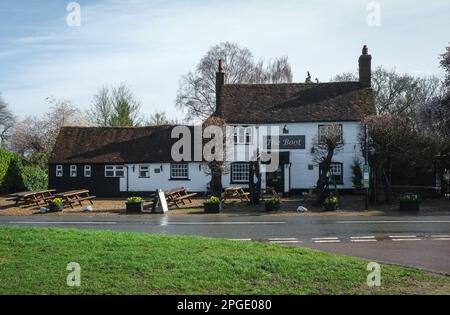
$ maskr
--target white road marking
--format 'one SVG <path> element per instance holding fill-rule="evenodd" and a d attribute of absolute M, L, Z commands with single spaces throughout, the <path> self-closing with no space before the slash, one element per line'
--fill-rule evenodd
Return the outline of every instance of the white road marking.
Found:
<path fill-rule="evenodd" d="M 434 240 L 445 241 L 450 240 L 450 238 L 432 238 L 432 240 Z"/>
<path fill-rule="evenodd" d="M 377 240 L 375 239 L 351 239 L 351 242 L 377 242 Z"/>
<path fill-rule="evenodd" d="M 340 240 L 315 240 L 314 243 L 340 243 Z"/>
<path fill-rule="evenodd" d="M 338 237 L 322 237 L 320 238 L 312 238 L 312 240 L 338 240 Z"/>
<path fill-rule="evenodd" d="M 352 239 L 375 239 L 375 236 L 355 236 L 353 237 L 349 237 Z"/>
<path fill-rule="evenodd" d="M 267 240 L 272 241 L 288 241 L 297 240 L 297 238 L 270 238 Z"/>
<path fill-rule="evenodd" d="M 67 224 L 71 225 L 75 224 L 80 225 L 113 225 L 117 224 L 117 222 L 105 221 L 104 222 L 98 221 L 82 221 L 78 222 L 74 221 L 10 221 L 9 224 Z"/>
<path fill-rule="evenodd" d="M 418 236 L 414 235 L 399 235 L 395 236 L 390 236 L 388 237 L 396 239 L 399 238 L 415 238 Z"/>
<path fill-rule="evenodd" d="M 431 235 L 432 238 L 450 238 L 450 235 Z"/>
<path fill-rule="evenodd" d="M 272 221 L 262 222 L 264 221 L 258 222 L 244 222 L 234 221 L 236 222 L 231 221 L 228 221 L 224 222 L 169 222 L 165 225 L 260 225 L 281 224 L 286 224 L 286 222 L 280 222 Z"/>
<path fill-rule="evenodd" d="M 391 240 L 393 241 L 419 241 L 423 239 L 417 238 L 403 238 L 395 239 L 395 238 Z"/>
<path fill-rule="evenodd" d="M 412 220 L 408 221 L 404 220 L 400 221 L 398 220 L 394 221 L 380 220 L 369 221 L 365 221 L 359 220 L 361 221 L 336 221 L 337 224 L 380 224 L 399 223 L 450 223 L 450 220 L 446 220 L 436 221 L 437 220 L 424 221 Z"/>
<path fill-rule="evenodd" d="M 302 241 L 292 240 L 281 240 L 277 241 L 269 241 L 269 243 L 280 244 L 298 243 L 302 243 Z"/>

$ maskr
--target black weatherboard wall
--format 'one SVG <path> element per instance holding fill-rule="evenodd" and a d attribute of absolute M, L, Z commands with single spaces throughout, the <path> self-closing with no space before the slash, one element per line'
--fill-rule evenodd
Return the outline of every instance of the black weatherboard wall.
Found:
<path fill-rule="evenodd" d="M 77 165 L 77 177 L 70 177 L 70 165 L 66 164 L 58 164 L 63 166 L 63 177 L 56 177 L 56 164 L 49 164 L 49 188 L 55 189 L 59 192 L 77 189 L 88 189 L 91 194 L 102 197 L 120 196 L 120 178 L 112 177 L 105 177 L 105 164 L 91 164 L 91 177 L 84 177 L 84 168 L 85 164 L 70 164 L 73 165 Z"/>

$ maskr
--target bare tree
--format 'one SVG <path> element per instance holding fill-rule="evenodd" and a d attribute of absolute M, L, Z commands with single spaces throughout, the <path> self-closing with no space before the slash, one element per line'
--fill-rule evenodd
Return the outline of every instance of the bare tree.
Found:
<path fill-rule="evenodd" d="M 266 67 L 262 61 L 255 64 L 253 56 L 249 49 L 241 47 L 234 43 L 225 42 L 212 47 L 200 61 L 195 70 L 181 77 L 180 84 L 175 103 L 178 108 L 187 110 L 187 119 L 207 119 L 215 110 L 215 83 L 218 59 L 223 59 L 226 66 L 227 78 L 227 83 L 231 84 L 246 83 L 272 83 L 292 82 L 292 72 L 286 56 L 275 60 Z"/>
<path fill-rule="evenodd" d="M 13 130 L 11 141 L 12 149 L 21 154 L 26 155 L 35 152 L 40 152 L 51 153 L 55 142 L 60 130 L 64 126 L 81 126 L 86 125 L 81 113 L 70 101 L 49 97 L 45 100 L 50 104 L 50 111 L 41 116 L 30 116 L 19 122 L 17 124 Z"/>
<path fill-rule="evenodd" d="M 316 186 L 316 205 L 322 205 L 327 195 L 327 188 L 329 184 L 329 176 L 330 168 L 334 155 L 341 151 L 344 146 L 344 141 L 342 131 L 342 125 L 338 124 L 323 125 L 323 129 L 313 139 L 313 149 L 312 147 L 313 162 L 319 166 L 319 177 Z"/>
<path fill-rule="evenodd" d="M 0 146 L 4 146 L 6 142 L 10 137 L 11 130 L 14 124 L 15 120 L 15 118 L 11 111 L 9 110 L 8 105 L 3 99 L 0 93 Z"/>
<path fill-rule="evenodd" d="M 98 93 L 94 95 L 91 107 L 87 110 L 86 115 L 90 123 L 96 126 L 106 127 L 107 126 L 137 126 L 141 124 L 143 120 L 140 113 L 141 103 L 136 97 L 130 87 L 123 83 L 122 83 L 117 86 L 110 87 L 105 85 L 100 89 Z"/>
<path fill-rule="evenodd" d="M 443 85 L 440 79 L 434 76 L 422 77 L 418 77 L 407 74 L 399 74 L 394 70 L 388 70 L 379 65 L 372 73 L 372 87 L 374 91 L 375 105 L 378 114 L 382 115 L 385 114 L 402 115 L 410 118 L 414 121 L 414 115 L 416 110 L 421 104 L 426 103 L 443 94 Z M 358 81 L 358 76 L 356 73 L 348 72 L 333 77 L 330 81 Z"/>
<path fill-rule="evenodd" d="M 113 105 L 110 98 L 109 88 L 106 85 L 99 90 L 97 94 L 94 95 L 91 106 L 86 113 L 88 120 L 92 125 L 102 127 L 110 126 L 110 122 L 113 111 Z"/>
<path fill-rule="evenodd" d="M 160 112 L 156 111 L 154 114 L 150 115 L 148 119 L 142 125 L 151 126 L 169 125 L 173 125 L 178 124 L 178 123 L 176 119 L 170 119 L 168 118 L 166 113 L 164 112 Z"/>
<path fill-rule="evenodd" d="M 446 50 L 446 52 L 445 53 L 441 55 L 440 65 L 444 70 L 446 73 L 445 81 L 446 83 L 448 93 L 450 96 L 450 46 L 449 46 L 445 48 Z"/>

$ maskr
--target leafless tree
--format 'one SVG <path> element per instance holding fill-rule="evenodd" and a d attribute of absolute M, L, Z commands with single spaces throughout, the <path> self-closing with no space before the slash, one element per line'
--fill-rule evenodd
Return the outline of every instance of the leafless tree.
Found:
<path fill-rule="evenodd" d="M 141 124 L 143 120 L 140 113 L 141 103 L 136 97 L 130 87 L 123 83 L 122 83 L 117 86 L 103 86 L 98 93 L 94 95 L 91 107 L 85 112 L 91 125 L 104 127 L 109 126 L 137 126 Z"/>
<path fill-rule="evenodd" d="M 0 93 L 0 146 L 4 146 L 7 140 L 9 139 L 11 130 L 13 126 L 15 121 L 15 117 L 14 116 L 8 107 L 8 104 L 5 102 Z"/>
<path fill-rule="evenodd" d="M 379 65 L 372 73 L 372 87 L 374 91 L 375 105 L 378 114 L 382 115 L 384 114 L 401 115 L 409 117 L 414 121 L 414 114 L 418 107 L 425 103 L 429 102 L 433 99 L 442 95 L 444 91 L 442 81 L 438 78 L 433 76 L 423 77 L 419 77 L 408 74 L 399 74 L 394 70 L 388 70 Z M 333 77 L 330 81 L 358 81 L 358 77 L 356 73 L 348 72 Z"/>
<path fill-rule="evenodd" d="M 445 81 L 446 83 L 448 94 L 450 97 L 450 45 L 444 49 L 446 49 L 446 51 L 445 53 L 441 55 L 440 65 L 444 70 L 446 73 Z"/>
<path fill-rule="evenodd" d="M 151 115 L 144 121 L 143 125 L 147 126 L 151 126 L 170 125 L 175 125 L 179 122 L 175 119 L 170 119 L 168 118 L 166 113 L 164 112 L 160 112 L 156 111 L 155 113 Z"/>
<path fill-rule="evenodd" d="M 227 80 L 227 84 L 249 83 L 272 83 L 292 82 L 292 72 L 287 57 L 283 57 L 276 59 L 265 67 L 262 61 L 255 63 L 252 53 L 249 49 L 240 47 L 238 44 L 226 42 L 212 47 L 200 61 L 194 72 L 190 72 L 182 77 L 176 99 L 176 106 L 187 111 L 187 119 L 192 120 L 202 120 L 208 118 L 215 110 L 215 82 L 218 60 L 223 59 L 226 66 Z"/>
<path fill-rule="evenodd" d="M 45 114 L 41 116 L 30 116 L 19 122 L 17 124 L 13 130 L 11 141 L 12 149 L 23 155 L 33 152 L 38 152 L 51 153 L 55 142 L 60 130 L 64 126 L 82 126 L 86 125 L 82 115 L 78 108 L 71 103 L 70 101 L 49 97 L 45 100 L 50 104 L 50 110 Z"/>
<path fill-rule="evenodd" d="M 316 186 L 316 204 L 319 205 L 323 204 L 327 195 L 327 188 L 329 184 L 329 176 L 330 168 L 334 155 L 341 151 L 344 146 L 344 141 L 342 131 L 342 125 L 338 124 L 331 124 L 323 127 L 325 128 L 317 135 L 313 139 L 313 149 L 312 147 L 313 162 L 319 166 L 319 177 Z"/>

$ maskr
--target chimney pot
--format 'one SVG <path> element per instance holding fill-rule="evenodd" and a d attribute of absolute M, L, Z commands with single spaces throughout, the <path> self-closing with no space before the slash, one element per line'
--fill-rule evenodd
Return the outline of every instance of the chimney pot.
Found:
<path fill-rule="evenodd" d="M 223 59 L 219 59 L 219 61 L 218 72 L 223 73 L 224 73 L 224 63 Z"/>
<path fill-rule="evenodd" d="M 367 55 L 368 53 L 368 49 L 367 45 L 364 45 L 362 49 L 362 53 L 363 55 Z"/>

